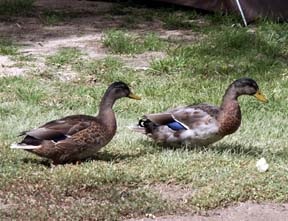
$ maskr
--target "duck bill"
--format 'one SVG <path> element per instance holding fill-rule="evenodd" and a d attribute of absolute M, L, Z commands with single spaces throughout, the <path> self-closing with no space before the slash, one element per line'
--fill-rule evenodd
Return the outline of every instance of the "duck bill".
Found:
<path fill-rule="evenodd" d="M 256 99 L 262 102 L 267 103 L 268 101 L 268 100 L 264 94 L 263 94 L 258 90 L 254 96 L 256 97 Z"/>
<path fill-rule="evenodd" d="M 141 100 L 141 97 L 136 95 L 132 93 L 131 93 L 127 96 L 132 99 Z"/>

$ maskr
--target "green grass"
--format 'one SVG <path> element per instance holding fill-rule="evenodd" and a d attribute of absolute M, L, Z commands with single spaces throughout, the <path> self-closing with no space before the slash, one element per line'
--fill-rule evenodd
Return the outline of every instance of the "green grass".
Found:
<path fill-rule="evenodd" d="M 177 13 L 178 12 L 167 13 L 167 15 L 162 18 L 164 24 L 164 28 L 171 29 L 186 29 L 195 30 L 195 32 L 198 28 L 197 24 L 194 23 L 197 16 L 197 13 L 194 11 L 188 13 L 184 13 L 180 11 Z"/>
<path fill-rule="evenodd" d="M 121 27 L 131 29 L 139 27 L 139 24 L 147 24 L 149 27 L 149 24 L 154 25 L 153 23 L 161 22 L 164 28 L 170 30 L 175 30 L 179 29 L 183 30 L 189 30 L 199 31 L 199 26 L 197 23 L 196 18 L 198 18 L 197 12 L 193 10 L 181 10 L 176 7 L 165 7 L 161 8 L 157 7 L 145 7 L 144 3 L 135 2 L 131 4 L 131 1 L 128 5 L 122 4 L 114 6 L 108 13 L 116 16 L 120 17 L 120 22 L 122 23 Z M 144 2 L 149 4 L 149 2 Z"/>
<path fill-rule="evenodd" d="M 63 13 L 57 11 L 53 11 L 47 10 L 42 13 L 41 17 L 44 23 L 48 25 L 55 25 L 59 23 L 64 21 L 66 18 Z"/>
<path fill-rule="evenodd" d="M 35 60 L 35 58 L 31 55 L 24 55 L 19 52 L 20 45 L 15 43 L 16 42 L 5 38 L 0 38 L 0 55 L 3 56 L 9 56 L 10 59 L 16 62 L 18 62 L 13 66 L 22 66 L 27 64 L 27 62 L 30 62 Z"/>
<path fill-rule="evenodd" d="M 20 53 L 16 54 L 15 56 L 11 57 L 12 60 L 25 63 L 26 62 L 31 62 L 36 60 L 34 56 L 33 58 L 33 55 L 24 55 Z"/>
<path fill-rule="evenodd" d="M 128 68 L 123 67 L 124 64 L 118 59 L 111 57 L 106 57 L 105 59 L 99 60 L 80 61 L 73 65 L 73 66 L 84 78 L 93 80 L 91 81 L 107 83 L 114 81 L 124 81 L 129 82 L 133 81 L 134 76 L 134 72 Z"/>
<path fill-rule="evenodd" d="M 82 57 L 84 53 L 75 48 L 64 48 L 46 58 L 46 78 L 31 70 L 29 75 L 18 77 L 4 77 L 0 78 L 0 215 L 1 219 L 32 220 L 60 219 L 64 217 L 68 220 L 92 219 L 101 220 L 118 220 L 134 217 L 143 217 L 148 213 L 163 215 L 207 210 L 249 200 L 259 202 L 287 202 L 287 170 L 288 150 L 287 131 L 288 125 L 287 120 L 288 75 L 287 58 L 288 47 L 287 38 L 287 24 L 260 21 L 247 29 L 232 25 L 238 20 L 228 16 L 221 17 L 217 15 L 196 15 L 206 22 L 205 28 L 197 30 L 199 37 L 196 41 L 182 42 L 167 43 L 158 37 L 160 33 L 144 35 L 126 31 L 112 30 L 105 32 L 104 43 L 112 53 L 118 53 L 100 60 L 96 60 Z M 219 105 L 226 89 L 232 81 L 243 76 L 253 77 L 270 100 L 268 104 L 259 103 L 254 97 L 245 96 L 239 97 L 242 113 L 242 125 L 237 132 L 206 148 L 182 149 L 168 149 L 154 143 L 142 135 L 131 132 L 126 126 L 136 123 L 143 114 L 164 111 L 169 108 L 191 103 L 206 102 Z M 101 150 L 96 158 L 78 165 L 69 165 L 50 167 L 49 161 L 41 159 L 25 151 L 9 149 L 10 144 L 21 140 L 17 135 L 22 131 L 36 127 L 48 121 L 72 114 L 96 114 L 101 97 L 110 83 L 119 79 L 130 84 L 133 91 L 143 97 L 140 101 L 122 99 L 116 102 L 114 109 L 117 115 L 118 131 L 113 140 Z M 120 54 L 136 54 L 154 50 L 166 52 L 166 58 L 152 60 L 148 70 L 135 70 L 128 67 Z M 164 184 L 174 187 L 179 186 L 191 191 L 191 196 L 185 201 L 176 201 L 169 197 L 164 198 L 154 186 Z M 72 81 L 61 81 L 53 76 L 55 70 L 54 66 L 65 69 L 69 66 L 79 74 L 79 79 Z M 258 173 L 255 164 L 260 157 L 265 157 L 271 167 L 266 173 Z M 162 19 L 165 12 L 149 9 L 141 8 L 142 12 L 147 10 L 153 18 L 148 22 L 155 22 Z M 4 54 L 9 56 L 17 51 Z M 180 194 L 175 187 L 175 195 Z M 14 44 L 8 44 L 8 49 Z"/>
<path fill-rule="evenodd" d="M 62 22 L 68 21 L 75 18 L 80 17 L 87 16 L 87 13 L 89 16 L 89 12 L 81 11 L 74 11 L 74 12 L 59 10 L 53 10 L 47 9 L 43 11 L 42 11 L 40 15 L 41 20 L 45 25 L 54 26 L 52 25 L 57 25 Z"/>
<path fill-rule="evenodd" d="M 18 51 L 18 48 L 15 43 L 11 40 L 6 39 L 2 38 L 1 40 L 0 38 L 0 55 L 16 55 Z"/>
<path fill-rule="evenodd" d="M 0 0 L 0 15 L 24 15 L 32 11 L 33 9 L 33 5 L 35 1 L 36 0 Z"/>
<path fill-rule="evenodd" d="M 162 60 L 154 60 L 151 64 L 152 69 L 157 73 L 180 74 L 188 75 L 195 74 L 204 74 L 229 75 L 232 73 L 242 75 L 264 74 L 272 70 L 277 70 L 277 68 L 282 68 L 287 63 L 283 61 L 287 55 L 287 44 L 278 44 L 280 38 L 276 35 L 268 39 L 265 39 L 267 33 L 258 30 L 254 33 L 250 33 L 247 29 L 232 28 L 228 27 L 221 31 L 211 32 L 202 40 L 192 45 L 185 45 L 169 52 L 169 56 Z"/>
<path fill-rule="evenodd" d="M 138 54 L 142 53 L 146 51 L 159 51 L 163 49 L 169 45 L 165 41 L 161 39 L 154 33 L 150 33 L 143 36 L 136 35 L 131 33 L 119 30 L 109 30 L 104 34 L 103 41 L 104 46 L 106 46 L 112 53 L 121 54 Z"/>
<path fill-rule="evenodd" d="M 70 64 L 76 61 L 76 59 L 80 57 L 82 54 L 80 50 L 76 48 L 68 47 L 67 47 L 59 49 L 56 53 L 47 57 L 46 62 L 48 64 L 54 65 L 57 66 L 62 66 L 66 64 Z"/>

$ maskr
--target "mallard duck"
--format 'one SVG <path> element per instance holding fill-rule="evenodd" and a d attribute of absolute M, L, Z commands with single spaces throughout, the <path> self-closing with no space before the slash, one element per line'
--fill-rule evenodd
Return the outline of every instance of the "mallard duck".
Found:
<path fill-rule="evenodd" d="M 16 148 L 23 149 L 38 155 L 39 156 L 52 159 L 53 164 L 61 164 L 80 161 L 95 154 L 101 148 L 110 142 L 115 134 L 117 125 L 115 115 L 112 108 L 116 100 L 120 98 L 126 97 L 138 100 L 142 98 L 132 93 L 127 85 L 122 82 L 115 82 L 108 87 L 100 103 L 98 116 L 74 115 L 51 121 L 37 128 L 27 131 L 21 133 L 20 136 L 25 136 L 23 140 L 20 143 L 11 145 L 11 148 Z"/>
<path fill-rule="evenodd" d="M 257 84 L 252 78 L 243 78 L 236 80 L 228 87 L 225 93 L 220 107 L 205 103 L 201 104 L 191 105 L 184 107 L 180 107 L 160 113 L 150 114 L 145 114 L 136 127 L 132 127 L 133 130 L 147 135 L 157 142 L 172 146 L 180 145 L 199 146 L 206 146 L 220 140 L 225 136 L 234 133 L 239 127 L 241 123 L 241 110 L 237 98 L 242 95 L 250 95 L 255 96 L 260 102 L 268 102 L 267 98 L 261 93 Z"/>

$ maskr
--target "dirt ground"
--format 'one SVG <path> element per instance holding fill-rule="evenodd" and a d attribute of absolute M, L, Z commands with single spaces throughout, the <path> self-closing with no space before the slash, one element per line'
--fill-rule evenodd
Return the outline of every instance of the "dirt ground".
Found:
<path fill-rule="evenodd" d="M 24 17 L 14 17 L 0 22 L 0 38 L 11 39 L 21 45 L 20 52 L 24 55 L 31 55 L 37 60 L 29 63 L 29 70 L 25 67 L 17 67 L 17 64 L 6 56 L 0 56 L 0 76 L 8 76 L 22 75 L 30 71 L 41 71 L 45 66 L 45 57 L 55 53 L 59 48 L 68 47 L 74 47 L 84 52 L 88 58 L 102 59 L 106 57 L 107 53 L 106 49 L 102 47 L 100 42 L 103 35 L 103 31 L 109 28 L 117 28 L 119 25 L 116 15 L 113 19 L 105 19 L 105 12 L 113 7 L 113 3 L 107 2 L 70 0 L 38 0 L 35 4 L 37 12 L 48 10 L 59 10 L 71 13 L 77 13 L 82 15 L 80 17 L 65 20 L 53 25 L 44 25 L 40 13 L 34 16 Z M 127 65 L 136 69 L 143 69 L 147 68 L 151 59 L 156 58 L 162 58 L 164 55 L 160 52 L 150 52 L 135 56 L 121 56 L 121 58 Z M 150 26 L 140 28 L 134 31 L 144 32 L 150 28 L 157 32 L 160 27 L 148 27 Z M 76 74 L 69 71 L 71 70 L 65 70 L 65 73 L 57 73 L 72 77 Z M 180 35 L 181 33 L 177 32 L 173 33 L 162 31 L 162 35 Z"/>
<path fill-rule="evenodd" d="M 154 220 L 161 221 L 288 221 L 288 204 L 281 204 L 283 205 L 269 203 L 265 204 L 255 204 L 250 202 L 246 202 L 232 207 L 210 211 L 207 212 L 207 215 L 195 215 L 173 216 L 166 216 L 151 218 L 135 219 L 131 219 L 128 221 L 150 221 Z"/>
<path fill-rule="evenodd" d="M 0 76 L 19 75 L 24 75 L 31 71 L 37 71 L 41 72 L 45 66 L 45 57 L 56 52 L 60 47 L 76 47 L 86 53 L 89 58 L 101 59 L 107 56 L 107 50 L 101 46 L 101 39 L 103 34 L 103 30 L 112 27 L 118 27 L 117 16 L 112 20 L 105 19 L 104 12 L 114 5 L 110 2 L 67 0 L 37 0 L 36 5 L 37 11 L 48 9 L 62 9 L 66 11 L 73 11 L 82 12 L 87 15 L 62 22 L 56 25 L 44 25 L 40 17 L 35 16 L 25 17 L 15 17 L 0 22 L 0 37 L 10 38 L 24 46 L 19 50 L 25 55 L 33 55 L 36 59 L 30 62 L 29 66 L 18 67 L 15 62 L 6 56 L 0 56 Z M 288 204 L 275 204 L 271 203 L 257 204 L 251 202 L 247 202 L 226 208 L 209 211 L 204 215 L 191 215 L 154 217 L 151 213 L 147 218 L 137 219 L 130 219 L 130 221 L 150 220 L 169 221 L 204 221 L 208 220 L 215 221 L 225 220 L 236 221 L 249 221 L 262 220 L 260 221 L 276 220 L 280 221 L 288 220 Z M 149 65 L 149 61 L 153 58 L 160 58 L 166 55 L 159 52 L 150 52 L 135 56 L 121 56 L 121 58 L 129 66 L 138 69 L 146 69 Z M 190 190 L 177 187 L 160 185 L 152 188 L 165 199 L 169 198 L 176 201 L 186 200 L 191 194 Z M 134 32 L 157 31 L 162 36 L 166 37 L 183 38 L 191 39 L 195 36 L 187 31 L 174 31 L 162 30 L 159 24 L 155 23 L 154 25 L 148 24 L 142 24 Z M 71 70 L 65 70 L 65 73 L 58 73 L 66 76 L 66 80 L 78 75 Z"/>

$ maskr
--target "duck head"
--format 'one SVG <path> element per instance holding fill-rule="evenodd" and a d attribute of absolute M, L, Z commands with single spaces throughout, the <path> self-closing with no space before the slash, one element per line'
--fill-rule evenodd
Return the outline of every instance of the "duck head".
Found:
<path fill-rule="evenodd" d="M 268 100 L 265 95 L 261 92 L 258 85 L 255 80 L 245 77 L 246 78 L 241 78 L 237 80 L 236 80 L 231 84 L 230 89 L 232 89 L 232 91 L 234 91 L 236 97 L 240 96 L 241 95 L 249 95 L 253 96 L 258 100 L 265 103 L 269 101 Z"/>
<path fill-rule="evenodd" d="M 111 84 L 108 88 L 106 92 L 106 96 L 107 95 L 115 99 L 115 100 L 123 97 L 127 97 L 133 99 L 139 100 L 142 98 L 132 93 L 130 89 L 126 83 L 119 81 L 120 82 L 115 82 Z"/>

